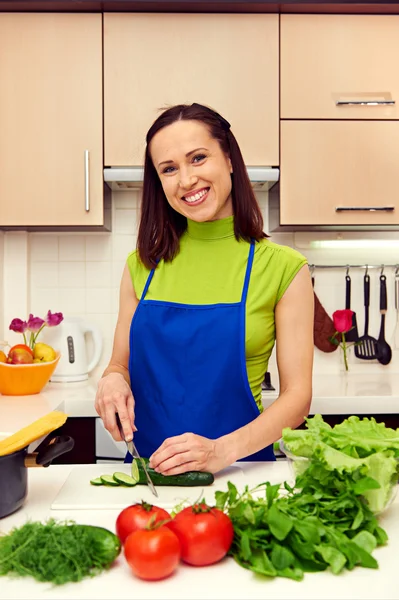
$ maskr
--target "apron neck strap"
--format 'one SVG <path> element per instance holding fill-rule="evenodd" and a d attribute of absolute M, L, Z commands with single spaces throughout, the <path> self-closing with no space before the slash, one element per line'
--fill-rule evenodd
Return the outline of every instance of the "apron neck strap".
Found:
<path fill-rule="evenodd" d="M 248 258 L 246 271 L 244 283 L 242 292 L 241 303 L 246 303 L 251 272 L 253 263 L 254 257 L 255 244 L 253 238 L 251 241 Z"/>
<path fill-rule="evenodd" d="M 151 282 L 154 275 L 155 269 L 153 268 L 150 272 L 145 285 L 141 298 L 141 300 L 144 300 Z"/>

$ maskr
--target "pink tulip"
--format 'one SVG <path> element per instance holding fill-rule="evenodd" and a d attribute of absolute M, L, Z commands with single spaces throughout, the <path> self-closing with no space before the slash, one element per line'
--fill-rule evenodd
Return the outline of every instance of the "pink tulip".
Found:
<path fill-rule="evenodd" d="M 27 325 L 27 329 L 32 332 L 35 333 L 39 331 L 45 322 L 44 320 L 38 317 L 34 317 L 32 313 L 31 315 L 30 313 Z"/>
<path fill-rule="evenodd" d="M 22 320 L 18 318 L 14 318 L 11 323 L 9 327 L 9 329 L 15 332 L 24 334 L 23 333 L 27 330 L 28 325 L 26 321 L 22 321 Z"/>
<path fill-rule="evenodd" d="M 47 326 L 52 327 L 59 325 L 63 320 L 64 318 L 62 313 L 61 312 L 55 313 L 51 313 L 51 311 L 49 310 L 45 319 Z"/>

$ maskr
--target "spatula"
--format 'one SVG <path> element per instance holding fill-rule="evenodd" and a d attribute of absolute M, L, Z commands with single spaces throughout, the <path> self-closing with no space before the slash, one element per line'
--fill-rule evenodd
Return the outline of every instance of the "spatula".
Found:
<path fill-rule="evenodd" d="M 352 311 L 353 312 L 352 317 L 352 327 L 345 335 L 346 341 L 351 342 L 357 342 L 359 337 L 357 323 L 356 313 Z M 345 279 L 346 281 L 345 309 L 351 309 L 351 278 L 347 272 Z"/>
<path fill-rule="evenodd" d="M 368 334 L 369 320 L 370 283 L 370 277 L 366 272 L 364 279 L 364 295 L 365 317 L 364 335 L 359 338 L 357 343 L 354 348 L 355 355 L 358 359 L 367 360 L 372 360 L 377 358 L 377 340 Z"/>

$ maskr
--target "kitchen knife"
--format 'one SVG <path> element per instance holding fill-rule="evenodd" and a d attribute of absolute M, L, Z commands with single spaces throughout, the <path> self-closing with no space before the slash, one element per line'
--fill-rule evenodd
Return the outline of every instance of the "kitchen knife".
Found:
<path fill-rule="evenodd" d="M 134 460 L 140 460 L 143 469 L 147 479 L 147 484 L 154 496 L 158 497 L 158 494 L 148 472 L 144 461 L 140 455 L 133 441 L 128 442 L 125 437 L 120 419 L 117 412 L 115 415 L 118 428 L 120 432 L 121 436 L 125 442 L 128 449 Z"/>

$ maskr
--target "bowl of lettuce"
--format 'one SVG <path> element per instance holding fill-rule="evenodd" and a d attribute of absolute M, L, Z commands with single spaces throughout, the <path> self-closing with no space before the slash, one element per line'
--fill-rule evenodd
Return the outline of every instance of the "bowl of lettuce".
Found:
<path fill-rule="evenodd" d="M 307 428 L 294 430 L 290 428 L 283 429 L 280 447 L 290 462 L 297 486 L 302 486 L 305 477 L 317 478 L 321 481 L 325 481 L 327 486 L 334 478 L 334 486 L 346 485 L 350 487 L 356 494 L 361 495 L 374 514 L 380 514 L 391 504 L 397 492 L 399 476 L 399 431 L 386 427 L 384 423 L 379 423 L 373 418 L 362 418 L 351 416 L 333 427 L 324 421 L 321 415 L 317 414 L 313 417 L 305 419 Z"/>

